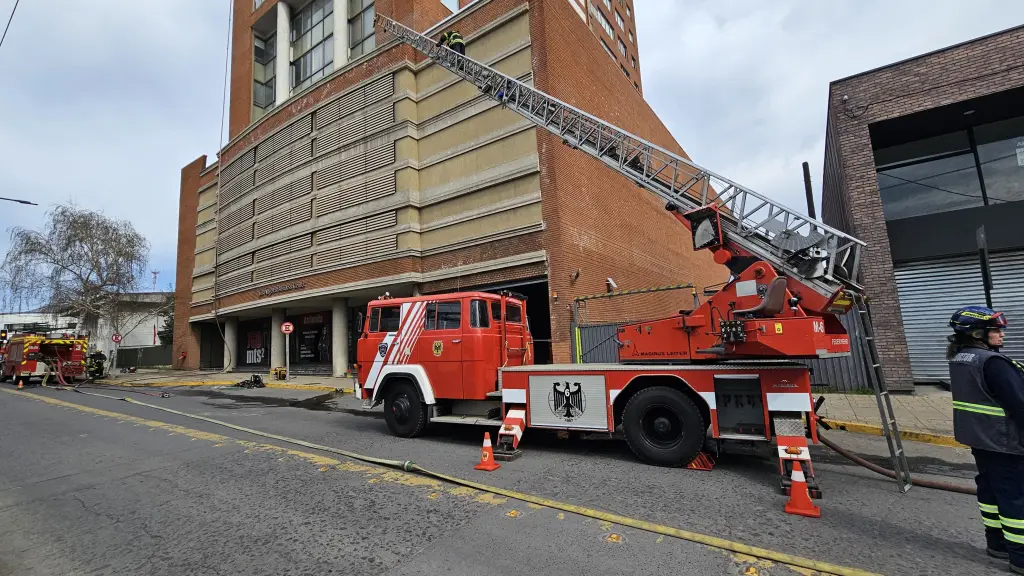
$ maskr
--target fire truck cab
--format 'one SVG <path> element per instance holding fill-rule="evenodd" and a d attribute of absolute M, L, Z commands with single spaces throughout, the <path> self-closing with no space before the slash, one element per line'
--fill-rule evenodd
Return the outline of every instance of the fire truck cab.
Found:
<path fill-rule="evenodd" d="M 533 342 L 526 318 L 526 299 L 511 293 L 460 292 L 461 293 L 404 298 L 382 297 L 369 303 L 357 346 L 357 370 L 360 393 L 366 408 L 384 403 L 385 417 L 389 430 L 397 436 L 412 437 L 421 433 L 428 422 L 499 425 L 503 417 L 498 373 L 502 367 L 533 364 Z"/>

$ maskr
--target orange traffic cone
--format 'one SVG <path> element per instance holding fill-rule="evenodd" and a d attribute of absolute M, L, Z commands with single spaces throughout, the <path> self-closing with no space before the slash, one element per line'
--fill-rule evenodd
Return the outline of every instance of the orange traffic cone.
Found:
<path fill-rule="evenodd" d="M 21 390 L 22 389 L 24 388 L 22 379 L 18 378 L 17 381 L 17 389 Z"/>
<path fill-rule="evenodd" d="M 493 471 L 501 467 L 494 459 L 494 455 L 489 432 L 485 432 L 480 462 L 473 468 L 477 470 L 488 471 Z"/>
<path fill-rule="evenodd" d="M 784 511 L 789 514 L 799 515 L 816 518 L 819 518 L 821 514 L 820 508 L 814 505 L 811 501 L 805 479 L 800 462 L 794 460 L 791 480 L 790 499 L 784 507 Z"/>

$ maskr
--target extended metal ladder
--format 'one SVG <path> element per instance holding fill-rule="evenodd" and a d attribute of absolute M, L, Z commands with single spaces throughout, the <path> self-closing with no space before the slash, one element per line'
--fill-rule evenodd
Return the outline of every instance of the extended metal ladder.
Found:
<path fill-rule="evenodd" d="M 720 206 L 723 234 L 732 242 L 778 268 L 785 274 L 801 278 L 807 286 L 827 298 L 844 286 L 859 291 L 858 278 L 863 242 L 739 185 L 692 162 L 594 117 L 532 87 L 445 47 L 437 47 L 435 41 L 378 13 L 374 22 L 383 30 L 422 53 L 439 65 L 474 85 L 486 95 L 561 138 L 565 144 L 585 152 L 644 188 L 685 211 L 712 204 Z"/>
<path fill-rule="evenodd" d="M 866 299 L 860 294 L 855 294 L 853 299 L 855 319 L 861 333 L 860 343 L 867 376 L 875 395 L 879 411 L 882 429 L 887 442 L 899 491 L 904 494 L 912 487 L 912 481 L 909 466 L 902 443 L 896 418 L 893 411 L 890 394 L 887 387 L 876 345 L 876 341 Z"/>

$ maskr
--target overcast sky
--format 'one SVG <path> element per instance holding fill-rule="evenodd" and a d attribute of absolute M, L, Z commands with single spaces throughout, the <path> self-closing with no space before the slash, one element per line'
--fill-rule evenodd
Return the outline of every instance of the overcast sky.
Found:
<path fill-rule="evenodd" d="M 9 226 L 41 226 L 46 208 L 69 199 L 116 217 L 130 219 L 152 244 L 152 266 L 160 271 L 161 289 L 174 279 L 180 168 L 203 153 L 212 157 L 219 146 L 228 0 L 21 0 L 6 40 L 0 48 L 0 195 L 37 201 L 39 208 L 3 202 L 0 208 L 0 250 L 6 250 Z M 702 165 L 798 209 L 804 206 L 800 162 L 809 161 L 819 194 L 828 82 L 842 77 L 1023 23 L 1024 2 L 963 0 L 827 1 L 634 0 L 645 97 L 690 155 Z M 15 0 L 0 0 L 0 25 L 4 24 Z"/>

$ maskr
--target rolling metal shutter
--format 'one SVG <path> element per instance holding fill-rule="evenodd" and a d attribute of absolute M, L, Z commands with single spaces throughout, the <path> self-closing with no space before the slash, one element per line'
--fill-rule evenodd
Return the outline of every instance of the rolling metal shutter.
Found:
<path fill-rule="evenodd" d="M 950 332 L 948 326 L 949 316 L 960 306 L 985 304 L 980 268 L 976 256 L 970 256 L 904 264 L 895 267 L 895 276 L 910 358 L 912 374 L 915 382 L 948 381 L 948 366 L 945 358 L 946 338 Z M 1024 359 L 1024 252 L 990 253 L 990 263 L 993 279 L 993 291 L 992 296 L 994 308 L 1004 312 L 1008 317 L 1009 325 L 1001 352 L 1015 359 Z"/>

